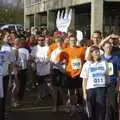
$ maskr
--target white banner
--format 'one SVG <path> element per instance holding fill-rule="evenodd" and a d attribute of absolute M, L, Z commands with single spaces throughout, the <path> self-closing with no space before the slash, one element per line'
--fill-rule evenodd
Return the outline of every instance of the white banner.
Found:
<path fill-rule="evenodd" d="M 68 10 L 68 8 L 66 8 L 65 12 L 63 9 L 62 12 L 58 11 L 57 16 L 56 22 L 56 26 L 58 30 L 58 31 L 67 33 L 68 31 L 68 29 L 70 25 L 72 17 L 72 9 Z"/>

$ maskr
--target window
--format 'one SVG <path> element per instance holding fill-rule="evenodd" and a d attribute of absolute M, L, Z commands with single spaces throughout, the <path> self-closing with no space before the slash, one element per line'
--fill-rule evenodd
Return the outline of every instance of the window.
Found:
<path fill-rule="evenodd" d="M 15 30 L 15 26 L 8 26 L 8 29 L 13 30 Z"/>
<path fill-rule="evenodd" d="M 17 26 L 17 30 L 19 31 L 23 31 L 25 29 L 21 26 Z"/>

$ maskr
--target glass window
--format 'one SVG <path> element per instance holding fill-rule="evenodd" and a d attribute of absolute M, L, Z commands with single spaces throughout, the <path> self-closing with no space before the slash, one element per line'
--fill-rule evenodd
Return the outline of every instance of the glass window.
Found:
<path fill-rule="evenodd" d="M 8 26 L 8 29 L 13 30 L 15 30 L 15 26 Z"/>
<path fill-rule="evenodd" d="M 17 30 L 19 31 L 23 31 L 24 30 L 22 26 L 17 26 Z"/>

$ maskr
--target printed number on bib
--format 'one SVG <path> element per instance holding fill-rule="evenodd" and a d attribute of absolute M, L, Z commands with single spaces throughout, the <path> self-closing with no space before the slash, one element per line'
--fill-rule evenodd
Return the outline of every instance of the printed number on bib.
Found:
<path fill-rule="evenodd" d="M 113 64 L 108 62 L 107 65 L 108 63 L 108 75 L 110 75 L 110 76 L 114 74 L 114 71 Z"/>
<path fill-rule="evenodd" d="M 105 78 L 104 77 L 100 77 L 98 78 L 94 78 L 94 82 L 93 80 L 94 84 L 94 87 L 104 87 L 105 85 Z"/>
<path fill-rule="evenodd" d="M 79 70 L 81 67 L 81 60 L 78 58 L 74 59 L 73 59 L 71 63 L 72 65 L 72 69 L 75 70 Z"/>

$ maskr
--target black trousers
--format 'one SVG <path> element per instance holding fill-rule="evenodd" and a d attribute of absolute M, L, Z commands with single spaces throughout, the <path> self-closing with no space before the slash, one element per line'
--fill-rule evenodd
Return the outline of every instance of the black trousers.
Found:
<path fill-rule="evenodd" d="M 26 69 L 24 70 L 20 70 L 18 73 L 18 77 L 20 84 L 19 86 L 18 99 L 20 101 L 23 99 L 26 86 L 27 78 L 27 70 Z"/>
<path fill-rule="evenodd" d="M 4 98 L 0 98 L 0 120 L 5 120 L 5 115 L 4 117 L 5 111 L 5 103 Z"/>
<path fill-rule="evenodd" d="M 118 92 L 116 90 L 116 85 L 114 84 L 112 84 L 108 86 L 107 91 L 107 99 L 106 114 L 106 120 L 119 120 L 119 113 L 118 106 L 119 106 L 117 102 Z"/>
<path fill-rule="evenodd" d="M 95 89 L 91 89 L 87 90 L 87 102 L 89 114 L 89 120 L 105 120 L 106 105 L 106 88 L 93 88 Z"/>
<path fill-rule="evenodd" d="M 3 77 L 3 88 L 4 94 L 4 98 L 0 98 L 0 120 L 5 120 L 5 110 L 6 112 L 5 108 L 7 96 L 8 86 L 9 76 L 7 75 Z"/>

